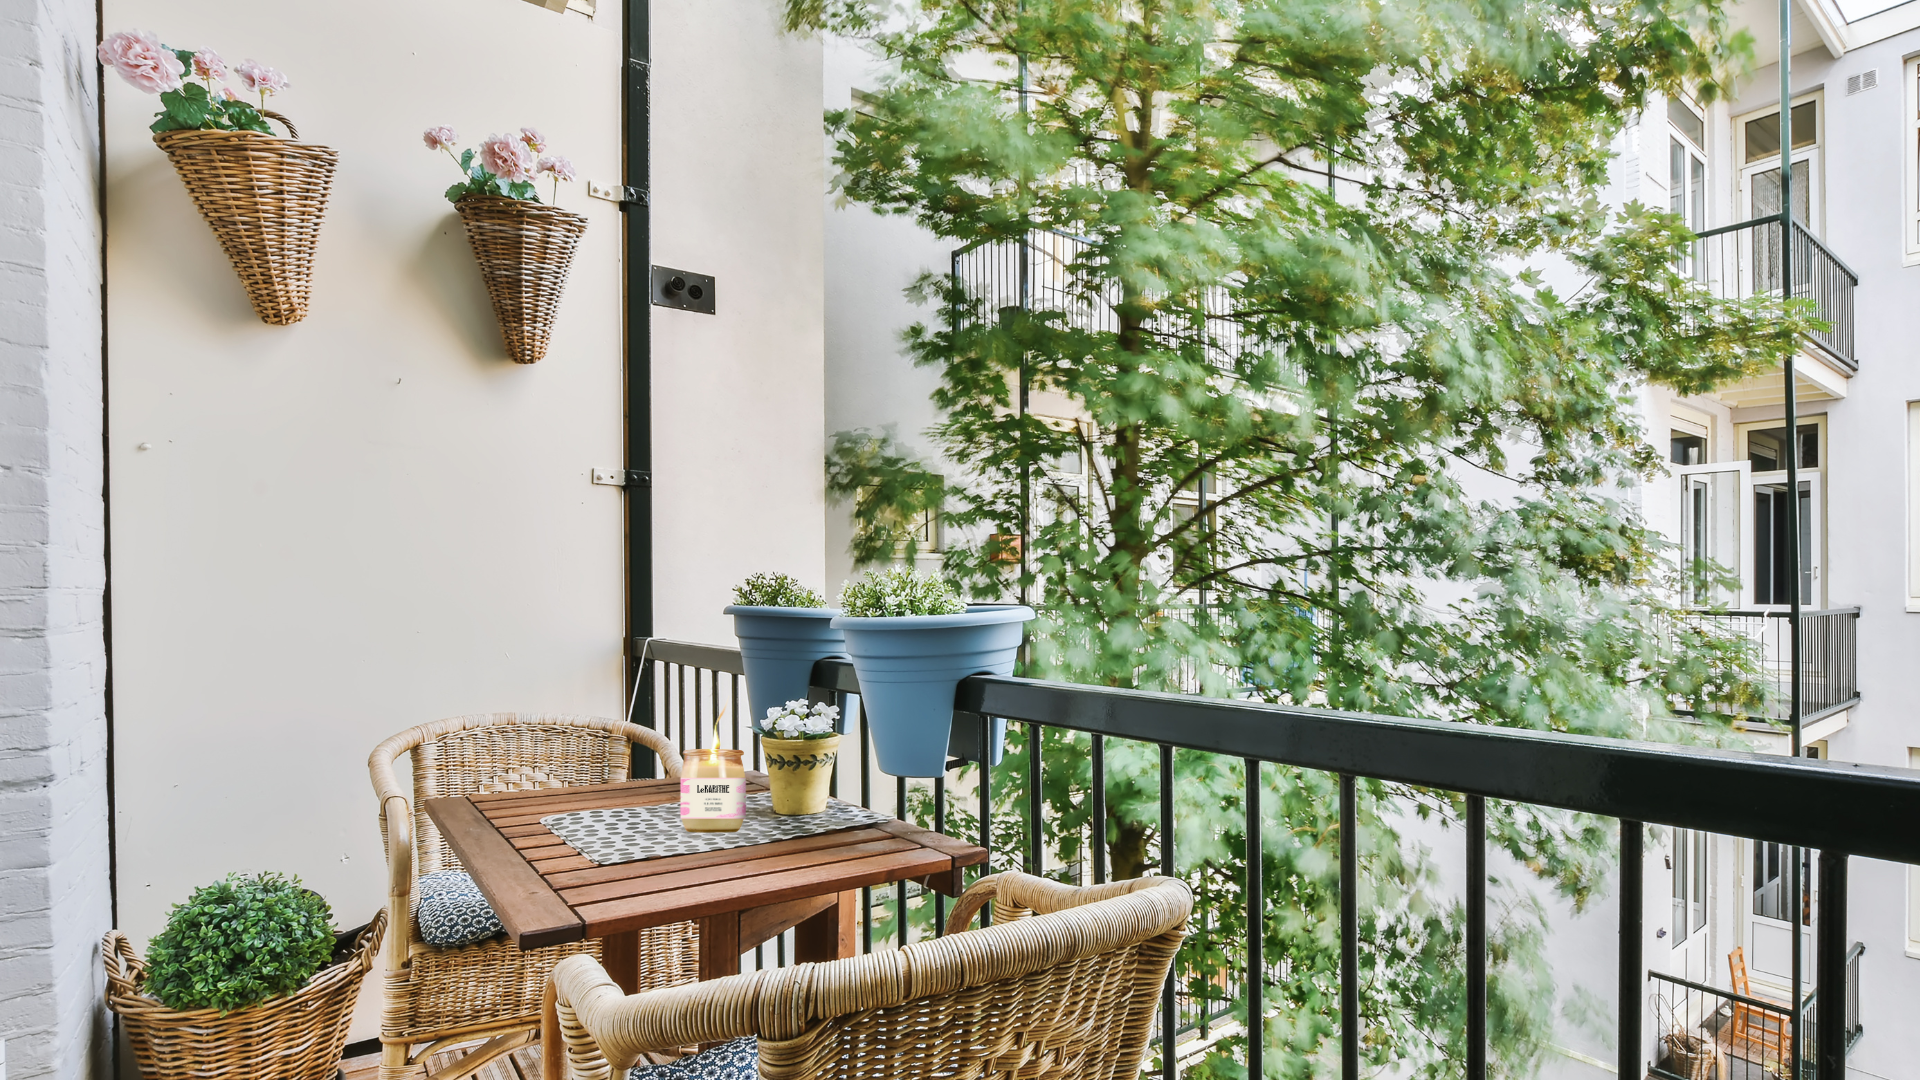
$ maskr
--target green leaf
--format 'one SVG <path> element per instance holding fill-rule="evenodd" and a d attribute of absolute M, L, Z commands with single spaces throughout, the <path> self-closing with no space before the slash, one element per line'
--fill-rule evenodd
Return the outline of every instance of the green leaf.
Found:
<path fill-rule="evenodd" d="M 471 170 L 474 164 L 475 152 L 474 148 L 468 148 L 461 153 L 459 157 L 459 163 L 462 170 Z"/>
<path fill-rule="evenodd" d="M 531 182 L 519 181 L 506 186 L 504 190 L 509 197 L 519 200 L 538 202 L 539 200 L 534 186 Z"/>
<path fill-rule="evenodd" d="M 471 185 L 467 183 L 459 183 L 451 186 L 445 191 L 445 197 L 449 202 L 456 203 L 464 196 L 470 192 Z"/>
<path fill-rule="evenodd" d="M 210 93 L 206 86 L 197 82 L 185 82 L 176 93 L 189 100 L 205 102 L 210 100 Z"/>

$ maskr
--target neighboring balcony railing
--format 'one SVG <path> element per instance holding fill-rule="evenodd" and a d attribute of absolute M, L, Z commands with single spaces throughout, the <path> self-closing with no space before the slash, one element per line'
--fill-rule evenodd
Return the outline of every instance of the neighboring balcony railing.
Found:
<path fill-rule="evenodd" d="M 1740 298 L 1780 294 L 1783 269 L 1791 269 L 1792 297 L 1813 300 L 1813 313 L 1828 326 L 1811 334 L 1811 343 L 1849 371 L 1856 370 L 1854 292 L 1859 277 L 1799 222 L 1793 224 L 1791 251 L 1783 240 L 1783 223 L 1778 215 L 1702 231 L 1681 256 L 1683 269 L 1719 297 Z"/>
<path fill-rule="evenodd" d="M 1009 729 L 1005 765 L 915 781 L 878 775 L 855 696 L 860 689 L 851 664 L 828 660 L 813 668 L 814 697 L 841 704 L 847 737 L 833 782 L 836 796 L 975 841 L 993 854 L 981 873 L 1010 868 L 1101 883 L 1107 878 L 1107 748 L 1120 740 L 1157 750 L 1158 815 L 1147 863 L 1166 875 L 1178 874 L 1174 788 L 1178 770 L 1224 767 L 1241 772 L 1247 824 L 1235 856 L 1241 878 L 1215 897 L 1243 928 L 1267 927 L 1261 770 L 1278 766 L 1329 773 L 1338 780 L 1338 972 L 1342 1080 L 1359 1080 L 1363 1029 L 1360 994 L 1356 779 L 1464 795 L 1463 855 L 1467 867 L 1463 969 L 1467 1080 L 1488 1075 L 1486 799 L 1501 800 L 1618 818 L 1622 856 L 1615 895 L 1643 895 L 1645 822 L 1814 849 L 1821 905 L 1813 931 L 1819 958 L 1845 956 L 1847 865 L 1853 855 L 1920 865 L 1920 777 L 1906 770 L 1455 723 L 1394 718 L 1233 700 L 985 676 L 967 678 L 956 691 L 954 729 L 979 737 L 974 760 L 986 758 L 987 717 L 1005 719 Z M 1274 1010 L 1267 991 L 1292 958 L 1266 954 L 1266 933 L 1224 932 L 1197 920 L 1163 992 L 1152 1071 L 1168 1080 L 1208 1042 L 1252 1027 L 1243 1065 L 1258 1077 Z M 723 723 L 726 744 L 760 751 L 746 725 L 739 653 L 730 648 L 648 639 L 634 642 L 639 668 L 631 714 L 687 749 L 711 745 Z M 1621 1076 L 1644 1075 L 1663 1032 L 1643 1027 L 1645 983 L 1641 904 L 1620 904 L 1617 1038 Z M 941 931 L 946 898 L 902 885 L 864 892 L 859 948 L 869 951 Z M 1845 1031 L 1803 1036 L 1820 1066 L 1807 1080 L 1844 1080 Z M 1044 779 L 1069 786 L 1077 826 L 1048 816 Z M 1853 973 L 1822 960 L 1813 974 L 1817 986 L 1838 986 Z M 756 965 L 787 963 L 787 946 L 756 949 Z M 1057 854 L 1070 834 L 1083 857 L 1063 867 Z M 1051 743 L 1054 753 L 1027 754 L 1024 748 Z"/>
<path fill-rule="evenodd" d="M 1649 1074 L 1667 1080 L 1711 1080 L 1730 1077 L 1781 1078 L 1789 1076 L 1795 1036 L 1790 1008 L 1783 1002 L 1748 996 L 1658 972 L 1649 972 L 1649 1005 L 1655 1040 L 1655 1055 Z M 1844 1047 L 1849 1053 L 1864 1032 L 1859 1019 L 1859 973 L 1864 944 L 1856 942 L 1845 955 Z M 1816 1076 L 1815 1049 L 1818 1045 L 1819 1001 L 1817 989 L 1803 996 L 1799 1034 L 1801 1076 Z"/>
<path fill-rule="evenodd" d="M 1859 700 L 1857 661 L 1857 630 L 1859 607 L 1802 611 L 1801 672 L 1801 718 L 1804 725 L 1851 706 Z M 1736 642 L 1751 641 L 1770 691 L 1767 704 L 1754 715 L 1783 722 L 1789 720 L 1791 659 L 1790 613 L 1786 611 L 1697 611 L 1675 616 L 1671 632 L 1717 635 Z M 1709 700 L 1677 700 L 1672 704 L 1678 713 L 1728 712 L 1729 702 Z"/>

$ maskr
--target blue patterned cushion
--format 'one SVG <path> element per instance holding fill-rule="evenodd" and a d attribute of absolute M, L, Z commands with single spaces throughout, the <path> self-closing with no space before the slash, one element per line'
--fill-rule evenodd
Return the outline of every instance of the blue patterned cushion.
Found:
<path fill-rule="evenodd" d="M 663 1065 L 642 1065 L 631 1068 L 626 1080 L 758 1080 L 757 1041 L 751 1037 L 744 1037 L 719 1044 L 703 1052 Z"/>
<path fill-rule="evenodd" d="M 447 870 L 422 875 L 415 881 L 416 921 L 421 941 L 436 946 L 456 946 L 482 941 L 504 933 L 504 926 L 469 874 L 463 871 Z"/>

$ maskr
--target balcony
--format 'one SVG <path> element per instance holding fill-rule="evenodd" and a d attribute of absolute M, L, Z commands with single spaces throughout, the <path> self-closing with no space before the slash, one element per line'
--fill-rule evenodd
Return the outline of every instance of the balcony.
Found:
<path fill-rule="evenodd" d="M 1920 812 L 1920 780 L 1901 771 L 1768 756 L 1000 677 L 975 676 L 960 684 L 953 715 L 960 746 L 977 739 L 973 762 L 987 758 L 985 716 L 1008 721 L 1006 757 L 992 769 L 954 759 L 941 779 L 908 781 L 877 772 L 856 701 L 860 686 L 850 663 L 827 660 L 814 667 L 812 697 L 842 706 L 848 738 L 834 782 L 836 796 L 978 843 L 992 852 L 988 870 L 1018 868 L 1075 882 L 1107 881 L 1111 854 L 1089 823 L 1109 822 L 1109 799 L 1122 785 L 1158 787 L 1158 823 L 1145 851 L 1149 867 L 1214 891 L 1214 922 L 1197 913 L 1163 994 L 1145 1072 L 1170 1079 L 1210 1055 L 1225 1055 L 1257 1076 L 1281 1031 L 1297 1030 L 1300 982 L 1265 897 L 1274 894 L 1279 846 L 1325 847 L 1322 889 L 1338 897 L 1339 970 L 1306 974 L 1317 994 L 1338 995 L 1340 1075 L 1356 1080 L 1370 1021 L 1359 1003 L 1375 989 L 1361 970 L 1360 811 L 1424 795 L 1448 802 L 1465 837 L 1456 853 L 1467 869 L 1461 951 L 1464 1075 L 1479 1080 L 1488 1074 L 1488 812 L 1502 801 L 1616 817 L 1623 858 L 1616 885 L 1625 896 L 1642 894 L 1644 822 L 1815 848 L 1821 904 L 1812 928 L 1819 958 L 1799 1034 L 1813 1076 L 1839 1079 L 1858 1024 L 1859 947 L 1849 948 L 1845 898 L 1849 855 L 1920 862 L 1920 840 L 1899 823 Z M 642 669 L 634 716 L 687 749 L 709 744 L 730 716 L 727 746 L 753 743 L 738 720 L 744 700 L 739 656 L 732 648 L 655 639 L 634 644 Z M 1790 1034 L 1793 1018 L 1775 1005 L 1649 972 L 1640 951 L 1647 931 L 1639 905 L 1620 905 L 1619 1074 L 1693 1080 L 1672 1070 L 1670 1017 L 1644 1018 L 1649 978 L 1685 1013 L 1680 1031 L 1719 1037 L 1723 1002 L 1742 1003 Z M 857 948 L 870 953 L 940 934 L 946 898 L 904 885 L 863 891 Z M 1199 853 L 1177 850 L 1179 777 L 1203 770 L 1237 776 L 1246 825 Z M 1262 805 L 1283 776 L 1287 788 L 1337 793 L 1338 821 L 1328 835 L 1306 836 L 1275 826 L 1286 807 Z M 1847 1001 L 1847 1020 L 1828 1031 L 1815 1022 L 1820 995 Z M 1147 775 L 1117 776 L 1108 766 L 1122 746 L 1149 765 Z M 785 966 L 788 949 L 778 942 L 755 951 L 748 967 Z M 1819 613 L 1849 629 L 1847 613 Z"/>
<path fill-rule="evenodd" d="M 1674 617 L 1670 633 L 1707 636 L 1732 645 L 1750 644 L 1768 693 L 1758 710 L 1708 694 L 1696 700 L 1673 700 L 1674 711 L 1690 715 L 1702 712 L 1731 713 L 1763 721 L 1790 722 L 1792 698 L 1790 613 L 1786 611 L 1746 611 L 1697 611 Z M 1803 727 L 1843 712 L 1859 700 L 1857 627 L 1859 607 L 1804 611 L 1801 616 L 1800 719 Z"/>
<path fill-rule="evenodd" d="M 1647 1075 L 1665 1080 L 1692 1080 L 1715 1075 L 1732 1080 L 1761 1080 L 1786 1076 L 1791 1070 L 1795 1034 L 1793 1011 L 1783 1002 L 1759 998 L 1657 972 L 1650 972 L 1649 1018 L 1657 1034 L 1656 1055 Z M 1859 1011 L 1860 965 L 1865 946 L 1857 942 L 1845 953 L 1844 1006 L 1841 1039 L 1849 1052 L 1864 1033 Z M 1817 989 L 1803 996 L 1800 1012 L 1801 1075 L 1815 1075 L 1818 1065 L 1810 1048 L 1818 1045 L 1819 997 Z"/>
<path fill-rule="evenodd" d="M 1799 222 L 1793 223 L 1790 253 L 1781 218 L 1772 215 L 1701 232 L 1683 256 L 1681 268 L 1719 297 L 1743 299 L 1779 295 L 1783 268 L 1790 271 L 1793 298 L 1811 302 L 1813 315 L 1827 325 L 1811 334 L 1803 351 L 1804 362 L 1796 365 L 1796 383 L 1801 401 L 1846 397 L 1847 380 L 1856 372 L 1854 293 L 1859 276 Z M 1735 407 L 1778 405 L 1784 400 L 1781 373 L 1776 369 L 1755 375 L 1720 389 L 1715 396 Z"/>

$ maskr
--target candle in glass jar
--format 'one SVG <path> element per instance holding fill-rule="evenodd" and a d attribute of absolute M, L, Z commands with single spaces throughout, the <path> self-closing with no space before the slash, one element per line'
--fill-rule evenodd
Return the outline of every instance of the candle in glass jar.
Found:
<path fill-rule="evenodd" d="M 684 760 L 681 781 L 680 813 L 683 826 L 687 831 L 738 831 L 743 823 L 746 782 L 742 751 L 735 749 L 692 750 Z"/>

